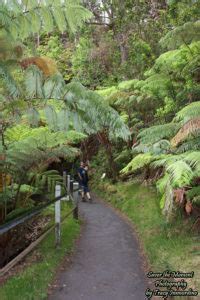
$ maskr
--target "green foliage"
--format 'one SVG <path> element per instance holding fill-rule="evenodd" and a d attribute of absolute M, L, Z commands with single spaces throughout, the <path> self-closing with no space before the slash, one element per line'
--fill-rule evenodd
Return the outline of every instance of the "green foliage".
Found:
<path fill-rule="evenodd" d="M 181 0 L 183 1 L 175 0 L 168 0 L 170 20 L 172 24 L 173 25 L 177 26 L 185 24 L 187 22 L 193 22 L 199 19 L 199 1 L 197 0 Z"/>
<path fill-rule="evenodd" d="M 170 177 L 169 173 L 166 173 L 164 176 L 157 181 L 156 186 L 158 190 L 161 194 L 165 194 L 165 190 L 168 182 L 169 182 Z M 161 202 L 163 205 L 162 209 L 164 206 L 163 199 L 161 199 Z"/>
<path fill-rule="evenodd" d="M 64 79 L 64 80 L 69 81 L 71 80 L 73 76 L 71 64 L 73 46 L 69 41 L 65 47 L 62 42 L 58 35 L 54 35 L 49 38 L 50 37 L 46 37 L 42 40 L 42 44 L 37 48 L 37 52 L 38 52 L 40 56 L 46 56 L 51 58 L 55 60 L 57 64 L 58 68 L 58 69 L 61 73 Z"/>
<path fill-rule="evenodd" d="M 134 88 L 138 82 L 138 81 L 137 79 L 133 79 L 131 80 L 123 81 L 118 84 L 118 89 L 124 91 L 129 91 L 133 89 L 134 89 Z"/>
<path fill-rule="evenodd" d="M 6 187 L 6 191 L 11 191 L 7 198 L 14 208 L 18 205 L 19 200 L 25 199 L 30 199 L 31 195 L 38 193 L 46 193 L 47 191 L 51 194 L 54 190 L 56 182 L 62 182 L 62 178 L 57 171 L 45 171 L 48 166 L 53 162 L 58 162 L 62 158 L 71 161 L 79 154 L 78 149 L 77 149 L 69 145 L 78 142 L 85 138 L 85 134 L 78 133 L 73 131 L 63 132 L 52 132 L 46 127 L 32 128 L 26 125 L 18 125 L 11 128 L 7 129 L 5 133 L 5 138 L 4 142 L 6 146 L 4 150 L 6 159 L 1 162 L 0 168 L 1 172 L 12 176 L 12 180 L 13 182 L 11 186 Z"/>
<path fill-rule="evenodd" d="M 131 36 L 129 39 L 129 53 L 127 61 L 125 65 L 126 71 L 128 74 L 127 70 L 129 70 L 129 77 L 132 78 L 143 78 L 144 71 L 145 72 L 152 64 L 153 59 L 154 59 L 152 50 L 150 44 L 139 38 L 135 36 Z"/>
<path fill-rule="evenodd" d="M 121 170 L 121 174 L 133 173 L 134 172 L 143 168 L 147 166 L 155 159 L 151 154 L 147 153 L 148 154 L 139 154 L 131 160 L 127 166 Z"/>
<path fill-rule="evenodd" d="M 144 144 L 153 144 L 163 139 L 169 138 L 173 137 L 178 130 L 179 128 L 179 124 L 174 123 L 170 123 L 168 124 L 158 125 L 152 126 L 149 128 L 143 130 L 139 133 L 138 137 L 141 143 Z"/>
<path fill-rule="evenodd" d="M 55 170 L 51 170 L 47 171 L 39 173 L 30 172 L 29 176 L 29 180 L 32 184 L 34 186 L 37 188 L 37 193 L 41 193 L 41 194 L 45 193 L 45 191 L 51 192 L 53 195 L 54 197 L 55 186 L 58 182 L 61 186 L 63 184 L 63 180 L 62 176 L 60 176 L 59 172 Z"/>
<path fill-rule="evenodd" d="M 178 121 L 179 121 L 183 124 L 184 124 L 190 120 L 196 118 L 198 118 L 200 114 L 200 101 L 196 101 L 198 102 L 194 102 L 186 106 L 181 110 L 177 113 L 175 120 Z"/>
<path fill-rule="evenodd" d="M 29 205 L 31 206 L 24 208 L 25 207 L 20 207 L 11 212 L 7 214 L 5 221 L 7 222 L 13 220 L 18 217 L 19 217 L 29 211 L 30 211 L 33 206 Z"/>
<path fill-rule="evenodd" d="M 161 140 L 155 143 L 145 144 L 142 143 L 137 146 L 133 146 L 132 149 L 133 152 L 136 153 L 148 153 L 148 152 L 155 155 L 164 154 L 170 152 L 170 148 L 171 146 L 169 141 L 164 139 Z"/>
<path fill-rule="evenodd" d="M 51 148 L 62 144 L 69 144 L 73 143 L 75 144 L 79 142 L 87 136 L 83 134 L 75 131 L 59 132 L 54 133 L 49 130 L 48 127 L 31 128 L 30 126 L 24 125 L 18 125 L 11 128 L 8 128 L 5 133 L 6 140 L 8 144 L 18 141 L 24 140 L 25 139 L 30 138 L 34 139 L 38 141 L 42 144 L 46 145 Z"/>
<path fill-rule="evenodd" d="M 62 240 L 61 246 L 59 250 L 55 250 L 54 241 L 54 232 L 49 233 L 46 238 L 42 241 L 36 249 L 36 253 L 38 253 L 41 258 L 36 261 L 28 266 L 19 274 L 17 274 L 8 279 L 8 280 L 0 289 L 0 298 L 3 300 L 8 299 L 13 300 L 17 299 L 26 300 L 29 298 L 36 299 L 43 299 L 47 297 L 49 285 L 51 284 L 54 275 L 58 267 L 63 260 L 66 256 L 66 253 L 70 253 L 73 249 L 75 239 L 78 238 L 80 230 L 80 224 L 76 221 L 70 216 L 65 220 L 63 221 L 62 226 L 61 238 Z M 71 208 L 65 206 L 63 210 L 64 214 L 68 214 Z"/>
<path fill-rule="evenodd" d="M 194 173 L 191 168 L 186 162 L 182 161 L 176 161 L 168 166 L 166 169 L 166 170 L 170 175 L 170 180 L 172 183 L 173 187 L 181 187 L 190 184 L 193 177 L 194 177 Z"/>
<path fill-rule="evenodd" d="M 75 77 L 85 85 L 94 88 L 98 87 L 101 85 L 107 85 L 117 81 L 112 76 L 112 71 L 115 67 L 115 61 L 119 60 L 117 55 L 118 51 L 116 42 L 113 39 L 112 34 L 109 32 L 102 35 L 100 35 L 100 40 L 96 41 L 90 40 L 87 35 L 80 38 L 75 51 L 72 58 L 72 69 Z"/>
<path fill-rule="evenodd" d="M 130 161 L 130 157 L 132 156 L 131 151 L 130 149 L 126 149 L 122 151 L 121 152 L 121 153 L 114 158 L 116 159 L 114 159 L 117 164 L 119 167 L 119 169 L 121 169 L 126 166 L 129 161 Z"/>
<path fill-rule="evenodd" d="M 198 186 L 196 186 L 186 192 L 187 198 L 190 200 L 194 200 L 194 202 L 196 198 L 200 196 L 200 187 Z"/>
<path fill-rule="evenodd" d="M 184 44 L 189 44 L 195 41 L 199 41 L 200 39 L 200 21 L 195 21 L 197 22 L 188 22 L 186 23 L 181 26 L 176 27 L 175 29 L 171 31 L 163 38 L 162 38 L 160 42 L 163 47 L 166 48 L 171 49 L 175 49 L 179 47 Z"/>
<path fill-rule="evenodd" d="M 59 30 L 62 31 L 69 29 L 73 32 L 80 26 L 81 26 L 84 21 L 91 18 L 92 14 L 86 9 L 80 5 L 80 1 L 62 1 L 58 0 L 38 3 L 38 1 L 28 1 L 25 3 L 21 3 L 17 1 L 13 0 L 3 1 L 0 12 L 0 19 L 1 29 L 4 30 L 15 39 L 24 39 L 35 33 L 39 33 L 41 29 L 42 30 L 48 32 L 46 33 L 53 31 L 55 24 Z"/>
<path fill-rule="evenodd" d="M 123 168 L 122 174 L 140 171 L 151 177 L 151 169 L 155 168 L 155 178 L 164 177 L 159 184 L 162 196 L 161 205 L 165 214 L 172 213 L 174 207 L 173 198 L 173 189 L 193 186 L 194 182 L 199 176 L 199 138 L 200 126 L 199 115 L 200 79 L 198 1 L 189 0 L 179 1 L 140 1 L 136 3 L 128 0 L 112 4 L 107 0 L 103 6 L 98 1 L 86 1 L 83 8 L 80 1 L 10 1 L 3 1 L 0 11 L 0 80 L 0 99 L 2 140 L 1 145 L 2 160 L 0 166 L 2 173 L 11 174 L 20 191 L 20 185 L 34 186 L 51 188 L 51 175 L 45 174 L 47 166 L 62 159 L 73 160 L 78 153 L 74 146 L 87 136 L 105 133 L 114 148 L 112 155 L 118 168 Z M 57 61 L 59 72 L 50 58 L 35 57 L 27 58 L 33 38 L 41 43 L 36 52 L 43 56 L 47 56 Z M 91 23 L 99 23 L 84 26 L 75 39 L 65 31 L 75 32 L 84 22 L 89 20 L 92 15 L 85 7 L 90 8 L 94 13 Z M 82 84 L 98 91 L 93 92 L 85 88 Z M 136 156 L 125 166 L 132 157 L 131 147 Z M 71 81 L 72 77 L 81 81 L 82 85 L 75 80 Z M 9 195 L 8 199 L 13 199 L 13 195 Z M 16 176 L 22 169 L 21 176 Z M 27 46 L 26 51 L 22 42 Z"/>
<path fill-rule="evenodd" d="M 200 148 L 200 137 L 196 137 L 198 138 L 194 138 L 187 140 L 180 145 L 179 146 L 177 150 L 177 153 L 182 153 L 193 150 L 196 151 L 194 150 L 199 150 Z"/>

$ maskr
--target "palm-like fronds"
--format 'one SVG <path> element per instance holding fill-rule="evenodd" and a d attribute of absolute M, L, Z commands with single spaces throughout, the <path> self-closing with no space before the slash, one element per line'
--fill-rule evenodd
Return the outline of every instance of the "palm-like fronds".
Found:
<path fill-rule="evenodd" d="M 6 63 L 4 61 L 4 63 L 0 61 L 0 77 L 3 82 L 3 83 L 6 88 L 6 90 L 9 96 L 13 98 L 18 98 L 21 94 L 21 90 L 19 86 L 15 80 L 14 79 Z"/>
<path fill-rule="evenodd" d="M 171 141 L 172 146 L 175 147 L 183 141 L 192 135 L 192 136 L 198 134 L 200 131 L 200 118 L 196 118 L 194 119 L 193 119 L 184 124 L 180 130 L 178 132 L 173 138 Z"/>
<path fill-rule="evenodd" d="M 49 171 L 39 172 L 30 172 L 28 178 L 29 182 L 31 182 L 31 187 L 35 187 L 37 192 L 43 192 L 45 188 L 45 190 L 51 192 L 49 191 L 54 191 L 54 190 L 56 183 L 58 183 L 62 185 L 63 181 L 62 175 L 61 177 L 59 173 L 59 172 L 55 170 L 47 170 Z"/>
<path fill-rule="evenodd" d="M 194 173 L 192 169 L 186 162 L 182 161 L 176 161 L 168 166 L 166 169 L 166 170 L 170 175 L 170 180 L 172 184 L 173 187 L 181 187 L 190 184 L 193 177 L 194 177 Z"/>
<path fill-rule="evenodd" d="M 175 49 L 179 47 L 180 45 L 185 44 L 190 44 L 191 42 L 200 40 L 200 22 L 199 20 L 195 22 L 188 22 L 181 26 L 179 26 L 167 33 L 165 37 L 160 40 L 160 44 L 165 48 L 171 49 Z"/>
<path fill-rule="evenodd" d="M 138 145 L 132 148 L 134 154 L 135 153 L 145 153 L 149 152 L 149 153 L 157 155 L 167 153 L 170 148 L 170 142 L 167 140 L 160 140 L 152 145 L 150 144 L 145 144 L 141 143 Z"/>
<path fill-rule="evenodd" d="M 178 112 L 174 120 L 174 121 L 179 122 L 183 125 L 182 126 L 181 128 L 171 141 L 172 146 L 176 147 L 176 146 L 187 139 L 195 136 L 198 137 L 200 129 L 200 102 L 198 101 L 199 102 L 194 102 L 188 105 Z"/>
<path fill-rule="evenodd" d="M 200 101 L 195 101 L 197 102 L 192 102 L 192 103 L 186 106 L 177 113 L 175 118 L 174 121 L 177 122 L 181 122 L 183 125 L 189 121 L 193 119 L 195 119 L 199 117 L 200 115 Z"/>
<path fill-rule="evenodd" d="M 141 169 L 147 166 L 154 160 L 155 160 L 155 157 L 148 153 L 144 154 L 140 154 L 134 157 L 125 168 L 122 169 L 120 173 L 123 174 L 129 174 Z"/>
<path fill-rule="evenodd" d="M 43 81 L 42 73 L 38 68 L 34 66 L 30 66 L 26 72 L 25 85 L 26 89 L 25 93 L 26 91 L 27 98 L 29 97 L 30 99 L 35 98 L 43 98 L 43 84 L 42 79 Z"/>
<path fill-rule="evenodd" d="M 176 151 L 178 153 L 183 153 L 188 151 L 192 151 L 193 149 L 193 151 L 198 150 L 200 149 L 200 137 L 195 137 L 195 138 L 188 140 L 187 140 L 179 146 L 178 147 Z"/>
<path fill-rule="evenodd" d="M 166 167 L 172 163 L 173 163 L 184 158 L 184 155 L 178 155 L 168 154 L 164 154 L 166 155 L 161 155 L 156 158 L 155 161 L 152 162 L 151 167 L 156 168 L 162 167 Z"/>
<path fill-rule="evenodd" d="M 185 155 L 184 160 L 193 168 L 195 168 L 200 169 L 200 151 L 191 151 L 193 152 L 185 153 Z"/>
<path fill-rule="evenodd" d="M 169 124 L 157 125 L 153 126 L 149 128 L 143 130 L 139 133 L 138 137 L 141 143 L 146 144 L 153 144 L 163 139 L 169 138 L 174 136 L 174 135 L 177 131 L 179 127 L 179 124 L 175 123 L 167 123 Z"/>
<path fill-rule="evenodd" d="M 36 65 L 42 72 L 46 77 L 51 76 L 55 74 L 59 73 L 57 68 L 56 63 L 53 59 L 50 58 L 45 56 L 40 56 L 42 57 L 32 57 L 26 58 L 20 61 L 20 64 L 24 69 L 31 65 Z"/>
<path fill-rule="evenodd" d="M 81 140 L 86 136 L 71 132 L 67 133 L 61 132 L 56 133 L 52 133 L 48 128 L 43 127 L 33 129 L 27 126 L 22 126 L 22 125 L 7 130 L 5 136 L 7 145 L 9 145 L 8 150 L 4 150 L 5 158 L 0 166 L 1 173 L 7 173 L 11 174 L 16 183 L 22 179 L 26 181 L 27 175 L 34 170 L 42 170 L 49 165 L 49 164 L 62 158 L 69 160 L 73 160 L 78 154 L 78 150 L 70 145 L 72 140 L 74 136 L 77 142 Z"/>
<path fill-rule="evenodd" d="M 170 179 L 170 175 L 167 173 L 165 173 L 165 175 L 157 181 L 156 186 L 158 190 L 161 194 L 164 194 L 166 189 L 167 183 L 168 183 Z"/>
<path fill-rule="evenodd" d="M 3 0 L 0 10 L 0 20 L 1 28 L 3 29 L 10 35 L 15 39 L 19 38 L 24 39 L 28 37 L 32 34 L 39 32 L 41 30 L 48 32 L 51 32 L 55 25 L 60 31 L 64 31 L 68 29 L 74 32 L 80 27 L 85 20 L 91 18 L 92 14 L 77 1 L 66 0 L 62 1 L 61 0 L 34 1 L 19 2 L 14 0 Z"/>

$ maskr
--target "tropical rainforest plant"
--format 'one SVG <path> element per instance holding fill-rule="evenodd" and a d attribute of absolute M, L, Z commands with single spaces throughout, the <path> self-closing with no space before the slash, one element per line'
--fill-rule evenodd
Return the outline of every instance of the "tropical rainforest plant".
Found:
<path fill-rule="evenodd" d="M 40 56 L 26 57 L 23 42 L 41 30 L 48 32 L 57 26 L 60 31 L 66 30 L 68 26 L 71 31 L 75 31 L 83 21 L 91 17 L 91 13 L 80 5 L 79 1 L 47 1 L 43 3 L 24 1 L 6 1 L 2 7 L 1 33 L 2 45 L 0 52 L 0 66 L 2 82 L 0 88 L 2 113 L 0 122 L 1 126 L 1 163 L 0 167 L 2 200 L 7 208 L 7 201 L 11 201 L 10 209 L 16 208 L 21 198 L 22 190 L 24 194 L 29 185 L 26 200 L 34 193 L 42 193 L 45 187 L 52 192 L 52 184 L 59 180 L 58 173 L 50 173 L 45 170 L 53 162 L 57 162 L 62 158 L 72 161 L 78 154 L 77 149 L 71 146 L 77 144 L 89 134 L 99 133 L 101 135 L 106 132 L 107 140 L 116 138 L 129 139 L 129 130 L 115 110 L 103 102 L 101 96 L 87 89 L 76 81 L 66 84 L 55 63 L 51 58 Z M 29 26 L 32 21 L 33 27 Z"/>

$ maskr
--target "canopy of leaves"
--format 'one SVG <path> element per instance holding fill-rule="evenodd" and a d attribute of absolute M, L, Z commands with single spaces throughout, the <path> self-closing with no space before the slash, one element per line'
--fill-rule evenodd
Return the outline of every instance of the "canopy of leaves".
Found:
<path fill-rule="evenodd" d="M 11 35 L 15 39 L 24 39 L 30 36 L 35 33 L 38 33 L 42 30 L 47 32 L 51 32 L 56 26 L 62 32 L 68 29 L 74 32 L 87 19 L 91 18 L 92 14 L 86 9 L 81 5 L 79 0 L 69 0 L 65 1 L 57 0 L 39 1 L 35 0 L 25 1 L 3 0 L 0 11 L 0 18 L 1 30 L 5 30 L 7 34 Z"/>

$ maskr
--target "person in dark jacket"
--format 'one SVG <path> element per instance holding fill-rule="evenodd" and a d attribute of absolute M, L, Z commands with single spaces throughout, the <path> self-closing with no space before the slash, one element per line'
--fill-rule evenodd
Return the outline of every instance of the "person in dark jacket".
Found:
<path fill-rule="evenodd" d="M 84 193 L 82 179 L 83 181 L 83 179 L 84 163 L 82 162 L 80 162 L 80 165 L 77 171 L 79 184 L 81 189 L 81 191 L 82 201 L 85 202 Z"/>
<path fill-rule="evenodd" d="M 82 189 L 82 201 L 85 202 L 85 194 L 87 198 L 90 202 L 92 202 L 89 189 L 88 183 L 89 179 L 88 174 L 88 166 L 84 164 L 83 166 L 80 166 L 78 173 L 78 175 L 80 179 L 80 185 Z"/>

